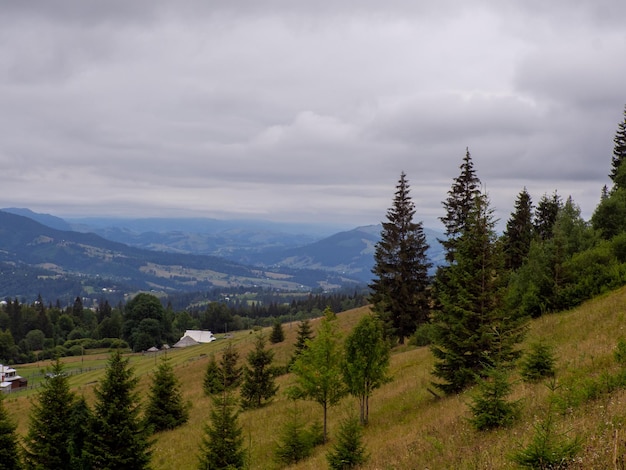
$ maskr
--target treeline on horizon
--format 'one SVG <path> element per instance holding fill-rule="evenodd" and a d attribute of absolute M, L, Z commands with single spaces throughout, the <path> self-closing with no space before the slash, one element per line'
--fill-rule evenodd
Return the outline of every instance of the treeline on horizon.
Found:
<path fill-rule="evenodd" d="M 141 351 L 166 344 L 172 345 L 189 329 L 203 329 L 218 333 L 268 326 L 276 322 L 287 322 L 319 317 L 327 306 L 339 312 L 366 305 L 368 293 L 366 289 L 340 290 L 330 293 L 288 294 L 266 289 L 247 290 L 242 288 L 234 291 L 217 290 L 201 294 L 180 294 L 162 299 L 152 294 L 140 293 L 125 303 L 120 302 L 113 307 L 105 298 L 93 308 L 86 307 L 78 296 L 72 305 L 63 308 L 59 303 L 46 305 L 41 296 L 32 304 L 21 303 L 16 299 L 7 299 L 0 309 L 0 363 L 10 364 L 31 362 L 40 359 L 83 354 L 87 349 L 129 347 L 134 351 Z M 186 305 L 191 301 L 196 302 L 195 306 L 176 309 L 174 305 Z"/>

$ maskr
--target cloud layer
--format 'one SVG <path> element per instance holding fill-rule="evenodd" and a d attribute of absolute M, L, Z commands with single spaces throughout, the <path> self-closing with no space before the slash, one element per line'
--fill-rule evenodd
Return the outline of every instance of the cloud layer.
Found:
<path fill-rule="evenodd" d="M 623 27 L 626 3 L 619 0 L 535 1 L 490 2 L 338 1 L 319 4 L 295 1 L 133 1 L 85 2 L 81 0 L 13 2 L 0 0 L 0 159 L 5 172 L 0 193 L 3 207 L 18 206 L 59 215 L 82 215 L 262 217 L 277 220 L 336 222 L 348 226 L 382 221 L 401 171 L 407 172 L 419 218 L 436 227 L 444 199 L 468 146 L 478 174 L 488 190 L 498 218 L 508 218 L 517 194 L 526 186 L 536 200 L 554 190 L 580 204 L 584 216 L 590 218 L 610 169 L 613 136 L 626 104 L 626 31 Z"/>

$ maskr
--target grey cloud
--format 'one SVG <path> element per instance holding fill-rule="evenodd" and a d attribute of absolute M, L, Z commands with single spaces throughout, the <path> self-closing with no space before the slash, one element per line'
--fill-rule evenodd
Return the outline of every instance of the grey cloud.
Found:
<path fill-rule="evenodd" d="M 42 2 L 0 2 L 0 159 L 10 178 L 0 191 L 6 205 L 21 205 L 54 213 L 206 214 L 252 214 L 278 218 L 331 219 L 374 224 L 383 218 L 400 171 L 407 171 L 420 216 L 436 223 L 446 193 L 468 145 L 500 216 L 505 217 L 521 187 L 528 186 L 536 197 L 553 190 L 573 195 L 589 215 L 609 171 L 612 137 L 623 110 L 625 70 L 620 57 L 626 55 L 626 40 L 615 15 L 625 10 L 620 1 L 492 2 L 340 1 L 320 3 L 281 0 L 257 2 L 227 1 Z"/>

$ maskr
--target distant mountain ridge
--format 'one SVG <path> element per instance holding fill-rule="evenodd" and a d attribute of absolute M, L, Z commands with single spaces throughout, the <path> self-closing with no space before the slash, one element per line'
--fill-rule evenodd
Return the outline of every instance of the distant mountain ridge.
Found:
<path fill-rule="evenodd" d="M 71 238 L 79 237 L 83 245 L 97 245 L 109 251 L 123 253 L 128 249 L 140 250 L 124 256 L 147 263 L 149 258 L 160 260 L 149 262 L 154 265 L 184 264 L 186 269 L 199 263 L 206 269 L 211 265 L 230 274 L 254 276 L 244 270 L 267 271 L 285 274 L 295 282 L 311 287 L 326 283 L 331 277 L 334 282 L 371 282 L 375 245 L 380 240 L 381 224 L 364 226 L 324 236 L 318 235 L 326 229 L 313 230 L 308 234 L 297 233 L 309 227 L 296 224 L 277 224 L 269 222 L 265 225 L 260 221 L 221 221 L 213 219 L 169 219 L 165 218 L 133 219 L 97 218 L 66 220 L 47 214 L 38 214 L 26 209 L 7 209 L 31 220 L 36 220 L 49 228 L 72 233 Z M 119 261 L 111 264 L 95 263 L 92 257 L 77 263 L 84 256 L 72 251 L 77 260 L 63 259 L 61 271 L 104 276 L 137 282 L 137 269 Z M 182 273 L 170 273 L 168 280 L 163 270 L 149 269 L 145 263 L 139 270 L 143 278 L 140 284 L 170 289 L 208 288 L 214 284 Z M 39 254 L 38 259 L 31 259 L 29 253 L 24 253 L 24 260 L 38 267 L 56 265 L 62 253 L 68 253 L 68 247 L 45 251 L 39 245 L 32 254 Z M 435 267 L 443 263 L 443 249 L 438 241 L 444 234 L 425 227 L 425 232 L 430 248 L 427 255 Z M 144 279 L 152 271 L 160 281 Z M 185 229 L 202 230 L 207 232 L 185 231 Z M 44 230 L 40 236 L 50 237 Z M 52 239 L 60 238 L 57 233 Z M 91 265 L 91 271 L 84 272 Z"/>
<path fill-rule="evenodd" d="M 136 290 L 187 291 L 198 291 L 222 286 L 255 285 L 283 289 L 313 288 L 323 285 L 340 285 L 344 282 L 351 282 L 348 278 L 321 271 L 284 269 L 279 272 L 245 266 L 223 257 L 146 250 L 109 240 L 92 233 L 58 230 L 21 215 L 0 211 L 0 297 L 22 295 L 29 296 L 36 295 L 40 285 L 54 281 L 63 282 L 73 279 L 72 289 L 76 289 L 75 278 L 82 279 L 80 283 L 92 289 L 103 284 L 123 285 Z"/>

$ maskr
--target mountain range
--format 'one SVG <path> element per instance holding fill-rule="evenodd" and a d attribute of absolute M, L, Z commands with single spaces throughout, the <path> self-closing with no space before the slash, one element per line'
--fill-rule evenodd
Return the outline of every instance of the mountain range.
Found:
<path fill-rule="evenodd" d="M 374 248 L 380 237 L 381 225 L 372 225 L 326 235 L 334 227 L 296 224 L 279 224 L 261 221 L 226 221 L 214 219 L 137 219 L 101 218 L 64 219 L 47 214 L 39 214 L 26 209 L 9 208 L 0 210 L 0 297 L 24 296 L 28 298 L 57 287 L 63 291 L 81 288 L 83 292 L 153 290 L 169 292 L 206 290 L 212 287 L 261 286 L 282 289 L 296 289 L 331 288 L 354 284 L 365 284 L 371 280 Z M 432 229 L 424 229 L 430 247 L 429 258 L 436 265 L 442 263 L 443 251 L 437 240 L 444 235 Z"/>

